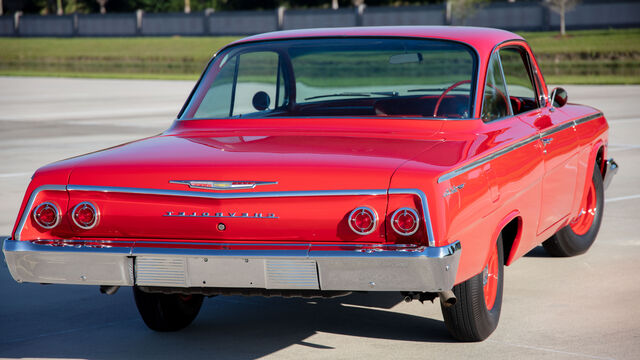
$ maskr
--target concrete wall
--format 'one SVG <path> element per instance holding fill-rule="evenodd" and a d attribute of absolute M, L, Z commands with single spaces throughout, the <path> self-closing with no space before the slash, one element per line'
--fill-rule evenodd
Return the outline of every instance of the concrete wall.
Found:
<path fill-rule="evenodd" d="M 445 4 L 421 6 L 383 7 L 346 8 L 336 10 L 326 9 L 296 9 L 280 12 L 276 10 L 199 13 L 188 14 L 178 13 L 150 14 L 125 14 L 45 16 L 29 15 L 18 17 L 18 31 L 14 31 L 14 16 L 0 16 L 0 36 L 170 36 L 174 35 L 187 36 L 247 35 L 279 30 L 324 27 L 423 25 L 464 25 L 492 27 L 515 31 L 522 30 L 532 31 L 558 29 L 560 17 L 538 2 L 518 1 L 514 3 L 493 3 L 480 9 L 472 16 L 465 19 L 447 19 Z M 578 7 L 566 15 L 567 27 L 571 29 L 625 27 L 640 27 L 640 1 L 624 0 L 607 1 L 603 0 L 584 0 Z"/>
<path fill-rule="evenodd" d="M 232 12 L 215 12 L 208 16 L 208 35 L 248 35 L 278 30 L 278 21 L 276 11 L 236 11 Z"/>
<path fill-rule="evenodd" d="M 107 16 L 97 14 L 81 15 L 77 15 L 77 27 L 76 36 L 137 36 L 137 22 L 135 13 L 133 14 L 129 13 L 127 14 L 114 14 Z"/>
<path fill-rule="evenodd" d="M 445 25 L 445 7 L 442 5 L 434 5 L 430 6 L 417 6 L 395 7 L 371 7 L 365 8 L 363 15 L 363 26 L 370 26 L 427 25 Z"/>
<path fill-rule="evenodd" d="M 60 16 L 50 16 L 26 15 L 19 18 L 18 36 L 36 36 L 40 37 L 44 36 L 69 37 L 74 34 L 74 16 L 70 15 Z"/>
<path fill-rule="evenodd" d="M 14 20 L 12 16 L 0 16 L 0 36 L 14 36 Z"/>
<path fill-rule="evenodd" d="M 337 10 L 327 9 L 316 9 L 294 10 L 289 10 L 285 12 L 284 17 L 283 29 L 287 30 L 294 29 L 328 27 L 348 27 L 357 26 L 357 14 L 355 8 L 342 8 Z"/>
<path fill-rule="evenodd" d="M 144 14 L 142 19 L 141 34 L 149 36 L 169 36 L 173 35 L 188 36 L 195 36 L 205 34 L 205 19 L 204 14 L 193 14 L 173 13 L 151 14 Z"/>

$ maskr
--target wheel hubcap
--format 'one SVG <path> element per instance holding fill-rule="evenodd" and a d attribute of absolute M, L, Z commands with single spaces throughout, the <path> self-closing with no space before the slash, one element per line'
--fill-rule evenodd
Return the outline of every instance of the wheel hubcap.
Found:
<path fill-rule="evenodd" d="M 499 261 L 497 245 L 495 242 L 491 250 L 487 264 L 483 272 L 483 286 L 485 303 L 488 310 L 491 310 L 494 306 L 497 295 L 498 280 L 499 272 L 499 266 L 498 261 Z"/>
<path fill-rule="evenodd" d="M 592 225 L 596 214 L 597 206 L 597 200 L 595 187 L 592 181 L 583 200 L 582 199 L 581 210 L 578 216 L 570 223 L 570 227 L 576 235 L 583 235 L 588 232 Z"/>

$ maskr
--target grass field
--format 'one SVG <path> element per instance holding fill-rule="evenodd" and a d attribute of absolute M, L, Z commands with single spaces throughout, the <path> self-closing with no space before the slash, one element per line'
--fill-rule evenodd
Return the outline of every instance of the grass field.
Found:
<path fill-rule="evenodd" d="M 49 76 L 113 78 L 176 79 L 196 79 L 210 58 L 218 49 L 237 38 L 231 37 L 166 37 L 159 38 L 0 38 L 0 75 Z M 570 31 L 568 37 L 559 38 L 556 32 L 521 33 L 532 46 L 548 83 L 640 84 L 640 29 L 602 30 Z"/>

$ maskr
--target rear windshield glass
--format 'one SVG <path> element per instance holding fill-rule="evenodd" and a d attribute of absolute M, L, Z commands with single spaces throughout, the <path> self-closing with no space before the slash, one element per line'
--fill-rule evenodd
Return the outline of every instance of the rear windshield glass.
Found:
<path fill-rule="evenodd" d="M 354 116 L 453 118 L 469 118 L 472 113 L 473 88 L 476 65 L 475 55 L 469 47 L 455 42 L 441 40 L 392 38 L 324 38 L 320 39 L 286 40 L 242 44 L 223 51 L 212 61 L 182 115 L 182 119 L 234 118 L 245 117 Z"/>

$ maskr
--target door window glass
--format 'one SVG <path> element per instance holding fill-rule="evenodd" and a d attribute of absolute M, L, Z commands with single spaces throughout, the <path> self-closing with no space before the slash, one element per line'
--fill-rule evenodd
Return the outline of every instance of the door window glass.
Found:
<path fill-rule="evenodd" d="M 519 114 L 537 108 L 538 106 L 537 98 L 531 75 L 527 53 L 523 49 L 517 48 L 504 48 L 499 51 L 511 104 L 514 114 Z"/>
<path fill-rule="evenodd" d="M 483 120 L 488 121 L 504 117 L 510 114 L 509 106 L 507 102 L 507 94 L 500 66 L 500 62 L 496 52 L 491 58 L 486 77 L 486 81 L 483 95 L 482 118 Z"/>

